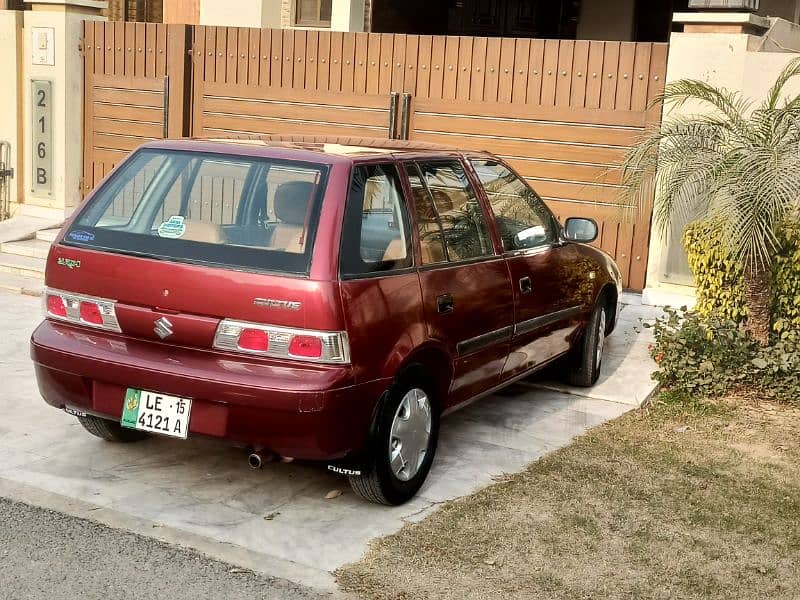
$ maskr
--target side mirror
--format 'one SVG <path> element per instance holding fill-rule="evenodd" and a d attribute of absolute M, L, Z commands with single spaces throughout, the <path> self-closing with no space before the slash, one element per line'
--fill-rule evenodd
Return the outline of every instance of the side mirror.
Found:
<path fill-rule="evenodd" d="M 594 220 L 585 218 L 568 218 L 565 223 L 564 230 L 564 236 L 567 241 L 581 243 L 590 243 L 596 240 L 599 233 L 599 229 L 597 224 Z"/>

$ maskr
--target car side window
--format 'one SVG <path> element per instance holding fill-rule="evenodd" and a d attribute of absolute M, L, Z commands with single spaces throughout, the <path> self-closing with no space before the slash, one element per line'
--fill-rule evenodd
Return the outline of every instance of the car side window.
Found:
<path fill-rule="evenodd" d="M 423 264 L 464 261 L 494 255 L 494 250 L 483 210 L 460 162 L 447 160 L 414 163 L 408 165 L 409 182 L 414 196 L 422 259 Z"/>
<path fill-rule="evenodd" d="M 396 270 L 411 267 L 413 263 L 413 257 L 407 209 L 397 168 L 394 164 L 371 164 L 356 166 L 353 170 L 347 205 L 344 228 L 342 233 L 341 270 L 344 276 L 355 276 Z"/>
<path fill-rule="evenodd" d="M 499 162 L 490 160 L 472 160 L 471 162 L 485 190 L 495 218 L 505 251 L 525 250 L 551 244 L 556 240 L 557 233 L 553 216 L 545 204 L 531 188 L 508 168 Z"/>

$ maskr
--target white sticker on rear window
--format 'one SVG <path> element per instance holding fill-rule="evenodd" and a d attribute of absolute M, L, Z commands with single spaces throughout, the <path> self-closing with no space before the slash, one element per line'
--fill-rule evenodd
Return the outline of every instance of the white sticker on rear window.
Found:
<path fill-rule="evenodd" d="M 158 236 L 165 238 L 181 238 L 186 232 L 185 218 L 182 216 L 171 216 L 169 219 L 161 224 L 158 229 Z"/>

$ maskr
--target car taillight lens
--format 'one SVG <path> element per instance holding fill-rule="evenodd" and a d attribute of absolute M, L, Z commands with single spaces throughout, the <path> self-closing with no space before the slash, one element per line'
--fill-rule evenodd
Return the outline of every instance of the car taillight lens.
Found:
<path fill-rule="evenodd" d="M 65 302 L 61 296 L 48 294 L 46 296 L 46 311 L 49 316 L 64 318 L 67 318 L 67 310 Z"/>
<path fill-rule="evenodd" d="M 289 354 L 295 357 L 312 358 L 321 358 L 323 351 L 322 340 L 318 337 L 306 335 L 296 335 L 292 337 L 289 347 Z"/>
<path fill-rule="evenodd" d="M 220 322 L 214 338 L 214 348 L 224 350 L 278 358 L 286 358 L 320 363 L 345 364 L 350 362 L 348 338 L 346 332 L 326 332 L 295 329 L 257 324 L 226 319 Z"/>
<path fill-rule="evenodd" d="M 259 329 L 251 329 L 244 329 L 240 334 L 238 340 L 238 345 L 240 349 L 245 350 L 264 352 L 269 351 L 269 338 L 267 332 Z"/>
<path fill-rule="evenodd" d="M 44 310 L 46 318 L 117 332 L 121 331 L 116 315 L 115 301 L 62 291 L 47 288 L 44 293 Z"/>

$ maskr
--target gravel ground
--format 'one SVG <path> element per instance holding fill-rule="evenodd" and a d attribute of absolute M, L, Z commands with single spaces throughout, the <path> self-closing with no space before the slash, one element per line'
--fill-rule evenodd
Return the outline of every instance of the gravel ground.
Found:
<path fill-rule="evenodd" d="M 314 600 L 332 597 L 285 581 L 256 574 L 184 549 L 124 531 L 109 528 L 94 522 L 14 502 L 0 498 L 0 600 L 50 599 L 120 599 L 163 598 L 171 600 L 216 598 L 296 600 Z"/>

